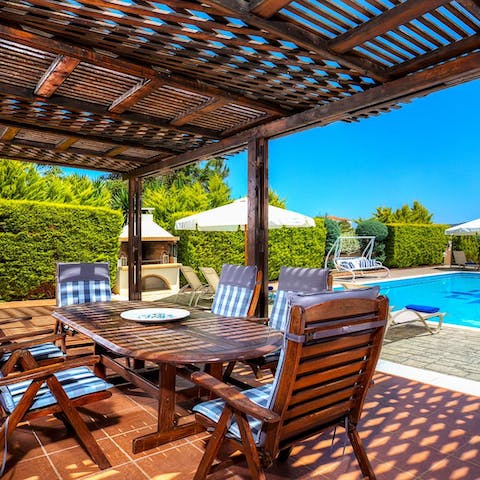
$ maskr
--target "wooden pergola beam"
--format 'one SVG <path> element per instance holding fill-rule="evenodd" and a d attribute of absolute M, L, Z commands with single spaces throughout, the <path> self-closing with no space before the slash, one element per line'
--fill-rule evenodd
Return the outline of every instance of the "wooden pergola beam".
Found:
<path fill-rule="evenodd" d="M 14 160 L 24 162 L 29 162 L 36 163 L 44 165 L 52 165 L 56 166 L 65 167 L 69 166 L 71 167 L 97 171 L 119 173 L 123 173 L 124 169 L 122 167 L 121 160 L 119 160 L 119 167 L 118 169 L 101 166 L 81 165 L 66 165 L 64 161 L 58 161 L 50 159 L 47 161 L 42 159 L 38 157 L 32 158 L 28 156 L 24 156 L 17 154 L 13 155 L 4 153 L 1 153 L 1 159 L 7 159 Z M 89 156 L 97 159 L 100 161 L 105 158 L 95 155 L 89 155 Z M 127 163 L 130 161 L 124 160 L 123 163 Z M 0 143 L 12 143 L 10 142 L 4 142 L 0 141 Z"/>
<path fill-rule="evenodd" d="M 112 102 L 108 109 L 111 113 L 121 113 L 127 110 L 139 101 L 150 94 L 155 90 L 156 90 L 166 83 L 162 80 L 156 79 L 143 79 L 129 90 Z"/>
<path fill-rule="evenodd" d="M 66 151 L 75 143 L 80 139 L 74 136 L 70 136 L 62 140 L 56 144 L 55 149 L 55 150 L 60 151 Z M 57 133 L 61 134 L 58 132 L 57 132 Z"/>
<path fill-rule="evenodd" d="M 9 141 L 14 139 L 17 134 L 20 130 L 20 128 L 16 127 L 6 127 L 6 128 L 1 137 L 0 136 L 0 141 Z"/>
<path fill-rule="evenodd" d="M 190 110 L 179 115 L 169 123 L 174 126 L 179 126 L 188 123 L 202 115 L 220 108 L 226 105 L 228 103 L 222 99 L 213 99 L 208 101 L 203 104 L 191 109 Z"/>
<path fill-rule="evenodd" d="M 47 127 L 38 125 L 30 120 L 30 122 L 24 121 L 18 121 L 14 119 L 9 115 L 0 115 L 0 126 L 4 126 L 13 130 L 25 130 L 34 132 L 52 134 L 66 137 L 51 148 L 56 151 L 66 151 L 76 142 L 80 140 L 91 140 L 105 143 L 113 148 L 120 147 L 151 150 L 157 153 L 162 153 L 171 156 L 173 152 L 164 149 L 160 149 L 149 146 L 141 142 L 124 141 L 118 142 L 109 140 L 106 142 L 104 137 L 89 133 L 84 134 L 67 131 L 58 127 Z"/>
<path fill-rule="evenodd" d="M 0 37 L 4 39 L 40 50 L 77 59 L 84 62 L 120 73 L 135 76 L 140 80 L 144 79 L 157 81 L 170 86 L 199 95 L 221 98 L 230 103 L 234 103 L 256 109 L 260 109 L 270 114 L 280 116 L 287 113 L 276 105 L 263 101 L 253 100 L 238 94 L 213 87 L 203 82 L 173 73 L 164 74 L 148 66 L 102 54 L 93 50 L 39 35 L 23 30 L 14 28 L 0 23 Z"/>
<path fill-rule="evenodd" d="M 439 90 L 459 82 L 472 80 L 480 77 L 480 52 L 476 52 L 426 70 L 415 73 L 407 77 L 401 78 L 356 94 L 338 101 L 316 107 L 306 111 L 262 125 L 258 127 L 224 139 L 214 144 L 201 147 L 195 150 L 172 157 L 168 157 L 147 167 L 136 169 L 131 174 L 142 176 L 160 172 L 164 173 L 176 167 L 183 166 L 221 154 L 226 154 L 245 146 L 252 137 L 272 138 L 299 131 L 317 125 L 326 125 L 335 121 L 343 120 L 375 108 L 398 103 L 405 99 Z"/>
<path fill-rule="evenodd" d="M 105 156 L 109 158 L 112 158 L 117 156 L 124 152 L 126 149 L 127 151 L 129 147 L 125 146 L 118 146 L 114 148 L 105 153 Z"/>
<path fill-rule="evenodd" d="M 442 5 L 450 2 L 450 0 L 424 0 L 420 1 L 414 0 L 409 0 L 396 6 L 353 29 L 347 31 L 343 34 L 336 37 L 328 43 L 329 47 L 336 52 L 341 53 L 345 53 L 353 48 L 412 20 Z"/>
<path fill-rule="evenodd" d="M 468 11 L 470 11 L 479 18 L 480 18 L 480 0 L 457 0 L 459 4 L 460 4 Z"/>
<path fill-rule="evenodd" d="M 250 7 L 250 11 L 255 14 L 263 18 L 269 18 L 275 14 L 287 5 L 291 3 L 294 0 L 257 0 L 252 2 L 252 6 Z"/>
<path fill-rule="evenodd" d="M 81 61 L 78 59 L 62 55 L 58 55 L 44 74 L 37 84 L 33 94 L 47 98 L 51 96 L 62 84 L 70 74 L 77 66 Z"/>
<path fill-rule="evenodd" d="M 202 3 L 212 6 L 224 12 L 224 14 L 236 17 L 248 24 L 271 33 L 277 34 L 281 38 L 292 42 L 301 47 L 323 56 L 327 59 L 333 60 L 343 65 L 354 69 L 360 73 L 368 76 L 380 82 L 384 82 L 389 79 L 388 72 L 383 68 L 366 59 L 361 58 L 357 56 L 345 54 L 341 55 L 331 49 L 325 41 L 312 31 L 306 29 L 302 29 L 291 24 L 286 24 L 285 22 L 271 19 L 267 20 L 250 12 L 250 6 L 248 2 L 244 0 L 204 0 Z"/>
<path fill-rule="evenodd" d="M 417 57 L 410 61 L 399 64 L 391 69 L 391 74 L 393 78 L 398 78 L 427 67 L 430 65 L 443 62 L 460 55 L 480 49 L 480 34 L 475 34 L 475 35 L 437 49 L 433 51 Z"/>
<path fill-rule="evenodd" d="M 109 112 L 107 107 L 99 104 L 77 99 L 55 95 L 47 99 L 35 96 L 29 89 L 23 87 L 13 86 L 0 81 L 0 95 L 12 96 L 31 103 L 38 100 L 42 101 L 48 104 L 63 108 L 69 111 L 80 113 L 88 112 L 100 115 L 104 117 L 122 122 L 137 123 L 151 127 L 195 135 L 200 135 L 209 138 L 219 138 L 219 133 L 202 127 L 184 126 L 175 127 L 170 125 L 168 121 L 149 115 L 128 112 L 119 114 Z M 104 137 L 101 141 L 105 141 Z"/>

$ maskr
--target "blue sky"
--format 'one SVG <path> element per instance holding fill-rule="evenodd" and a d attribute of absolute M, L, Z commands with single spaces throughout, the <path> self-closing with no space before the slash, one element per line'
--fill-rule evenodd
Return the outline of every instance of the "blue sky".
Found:
<path fill-rule="evenodd" d="M 272 141 L 269 145 L 269 184 L 287 203 L 287 208 L 309 215 L 331 215 L 353 219 L 370 217 L 379 205 L 395 209 L 418 200 L 434 214 L 433 221 L 437 223 L 459 223 L 480 217 L 479 187 L 480 183 L 480 79 L 419 98 L 395 111 L 351 124 L 338 122 L 322 128 L 317 128 Z M 247 193 L 246 151 L 230 158 L 228 162 L 230 173 L 228 180 L 234 199 L 243 196 Z"/>

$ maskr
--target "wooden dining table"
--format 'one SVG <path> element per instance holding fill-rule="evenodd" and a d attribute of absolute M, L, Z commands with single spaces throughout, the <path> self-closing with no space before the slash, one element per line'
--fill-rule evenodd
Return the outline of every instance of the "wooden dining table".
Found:
<path fill-rule="evenodd" d="M 122 318 L 121 313 L 131 310 L 150 308 L 181 308 L 185 307 L 162 301 L 111 301 L 80 304 L 57 308 L 52 315 L 66 326 L 85 335 L 93 340 L 102 361 L 95 371 L 104 376 L 107 367 L 158 399 L 158 414 L 157 431 L 134 439 L 132 449 L 136 453 L 176 440 L 200 431 L 192 416 L 176 404 L 176 392 L 177 376 L 180 367 L 195 364 L 207 364 L 212 375 L 220 377 L 223 362 L 253 358 L 272 352 L 282 344 L 283 334 L 263 324 L 245 318 L 225 317 L 194 307 L 186 307 L 190 314 L 186 318 L 158 323 L 146 323 Z M 132 367 L 145 362 L 152 362 L 160 368 L 154 382 L 143 375 L 145 369 Z"/>

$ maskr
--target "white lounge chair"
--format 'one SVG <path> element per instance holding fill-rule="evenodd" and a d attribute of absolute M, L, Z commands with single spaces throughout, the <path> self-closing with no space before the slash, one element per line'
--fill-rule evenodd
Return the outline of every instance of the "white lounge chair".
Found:
<path fill-rule="evenodd" d="M 180 289 L 175 297 L 175 302 L 180 302 L 184 294 L 187 294 L 188 304 L 191 305 L 197 305 L 200 299 L 208 299 L 212 300 L 215 292 L 209 285 L 201 282 L 196 272 L 190 266 L 180 265 L 180 270 L 188 284 L 186 284 Z"/>
<path fill-rule="evenodd" d="M 357 272 L 358 273 L 363 276 L 364 271 L 379 270 L 384 272 L 387 277 L 390 275 L 390 270 L 379 261 L 375 259 L 364 257 L 339 257 L 334 259 L 334 264 L 338 271 L 348 272 L 352 274 L 352 280 L 354 280 Z"/>
<path fill-rule="evenodd" d="M 205 279 L 213 292 L 216 292 L 219 284 L 220 279 L 218 274 L 214 268 L 210 267 L 199 267 L 200 270 Z"/>
<path fill-rule="evenodd" d="M 438 308 L 419 305 L 407 305 L 406 307 L 399 310 L 390 312 L 389 326 L 394 326 L 406 324 L 406 323 L 421 322 L 428 332 L 432 334 L 438 333 L 442 326 L 445 314 L 447 313 L 440 312 Z M 436 328 L 433 328 L 427 321 L 434 318 L 438 318 L 438 324 Z"/>
<path fill-rule="evenodd" d="M 464 252 L 465 251 L 453 251 L 453 255 L 455 264 L 464 268 L 464 269 L 468 268 L 472 268 L 478 270 L 479 270 L 480 266 L 478 263 L 472 261 L 468 261 Z"/>

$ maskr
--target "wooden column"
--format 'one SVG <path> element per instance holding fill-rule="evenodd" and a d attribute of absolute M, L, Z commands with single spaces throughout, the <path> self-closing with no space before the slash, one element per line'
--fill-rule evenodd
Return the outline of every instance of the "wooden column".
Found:
<path fill-rule="evenodd" d="M 141 293 L 142 287 L 141 276 L 142 254 L 141 229 L 141 215 L 142 193 L 142 181 L 140 177 L 129 177 L 129 188 L 128 235 L 128 282 L 129 300 L 141 300 Z"/>
<path fill-rule="evenodd" d="M 267 317 L 268 311 L 268 140 L 265 138 L 254 138 L 249 141 L 248 146 L 248 197 L 249 201 L 248 208 L 248 259 L 247 263 L 250 265 L 257 265 L 258 269 L 263 272 L 262 289 L 260 296 L 258 307 L 258 315 Z"/>

